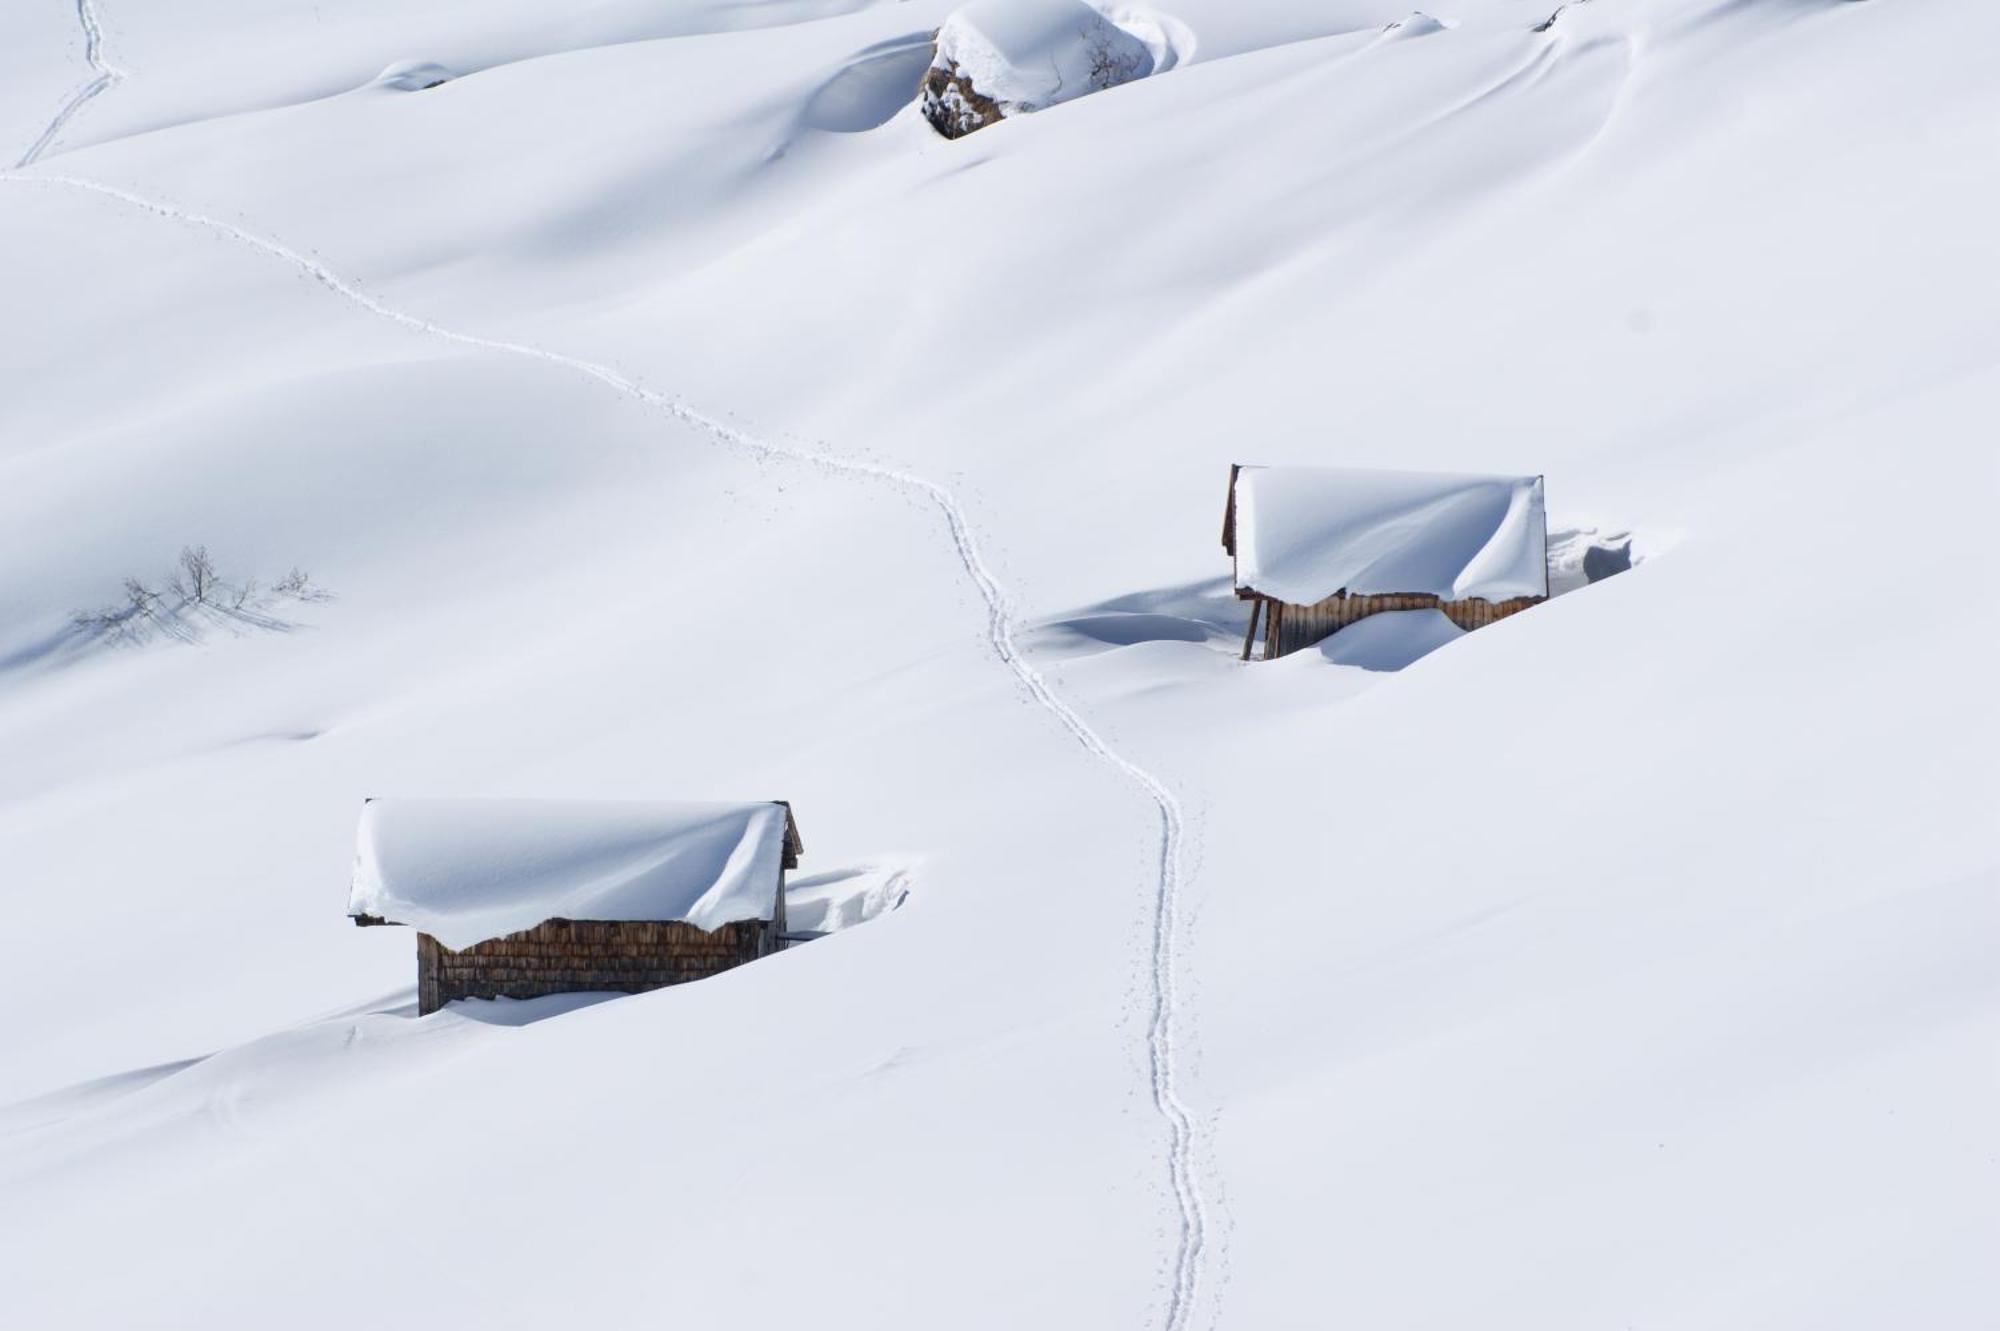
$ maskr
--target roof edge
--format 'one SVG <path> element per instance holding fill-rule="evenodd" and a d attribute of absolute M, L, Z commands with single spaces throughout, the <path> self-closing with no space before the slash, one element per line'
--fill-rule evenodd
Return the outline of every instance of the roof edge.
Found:
<path fill-rule="evenodd" d="M 1234 559 L 1236 552 L 1235 518 L 1236 514 L 1236 483 L 1243 464 L 1231 463 L 1222 534 L 1222 547 Z"/>
<path fill-rule="evenodd" d="M 799 859 L 804 853 L 804 846 L 790 800 L 779 799 L 770 802 L 784 808 L 786 816 L 785 843 L 781 867 L 788 870 L 797 868 Z"/>

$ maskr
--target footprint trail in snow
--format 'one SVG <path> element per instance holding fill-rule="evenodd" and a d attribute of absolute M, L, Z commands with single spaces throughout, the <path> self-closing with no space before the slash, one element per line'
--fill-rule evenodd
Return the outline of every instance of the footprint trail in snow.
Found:
<path fill-rule="evenodd" d="M 62 131 L 83 107 L 124 77 L 124 71 L 109 63 L 105 56 L 101 25 L 92 0 L 76 0 L 77 16 L 85 38 L 85 58 L 92 72 L 91 80 L 70 97 L 16 164 L 17 169 L 34 164 L 51 147 Z"/>

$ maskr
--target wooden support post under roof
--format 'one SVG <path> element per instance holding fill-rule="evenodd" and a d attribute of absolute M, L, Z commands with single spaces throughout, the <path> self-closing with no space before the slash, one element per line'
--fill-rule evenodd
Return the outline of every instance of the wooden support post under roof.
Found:
<path fill-rule="evenodd" d="M 1252 610 L 1246 630 L 1242 651 L 1240 659 L 1247 662 L 1250 657 L 1260 611 L 1264 603 L 1262 598 L 1252 598 Z"/>

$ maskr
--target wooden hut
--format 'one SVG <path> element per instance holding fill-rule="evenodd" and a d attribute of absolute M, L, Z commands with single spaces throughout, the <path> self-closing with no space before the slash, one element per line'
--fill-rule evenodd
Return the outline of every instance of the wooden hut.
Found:
<path fill-rule="evenodd" d="M 348 913 L 359 926 L 404 924 L 417 929 L 418 1011 L 425 1015 L 461 998 L 528 998 L 567 992 L 639 992 L 706 977 L 777 951 L 786 943 L 785 880 L 803 848 L 789 804 L 782 801 L 710 804 L 443 799 L 365 801 Z"/>
<path fill-rule="evenodd" d="M 1263 660 L 1308 647 L 1358 619 L 1385 611 L 1436 609 L 1468 631 L 1542 602 L 1549 596 L 1542 478 L 1237 464 L 1232 466 L 1221 541 L 1233 562 L 1236 596 L 1253 603 L 1242 656 L 1249 660 L 1262 621 Z"/>

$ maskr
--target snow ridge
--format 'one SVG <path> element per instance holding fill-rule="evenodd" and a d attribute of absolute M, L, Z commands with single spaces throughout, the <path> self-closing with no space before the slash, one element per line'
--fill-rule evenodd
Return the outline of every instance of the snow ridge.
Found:
<path fill-rule="evenodd" d="M 92 0 L 76 0 L 77 15 L 85 38 L 85 58 L 94 74 L 91 80 L 68 100 L 16 164 L 17 169 L 33 165 L 51 145 L 68 123 L 85 105 L 125 76 L 123 71 L 105 60 L 102 29 Z"/>
<path fill-rule="evenodd" d="M 883 482 L 929 498 L 944 516 L 957 558 L 987 607 L 989 647 L 1038 704 L 1053 716 L 1086 752 L 1132 782 L 1156 806 L 1161 828 L 1152 910 L 1148 979 L 1150 1002 L 1146 1036 L 1150 1100 L 1167 1129 L 1167 1173 L 1177 1213 L 1177 1234 L 1162 1325 L 1165 1331 L 1184 1331 L 1193 1313 L 1206 1242 L 1206 1205 L 1196 1176 L 1193 1114 L 1179 1095 L 1176 1044 L 1178 1008 L 1176 980 L 1184 818 L 1179 800 L 1160 778 L 1112 748 L 1028 661 L 1017 644 L 1003 586 L 984 559 L 963 506 L 949 488 L 926 477 L 855 457 L 768 442 L 637 382 L 609 366 L 520 343 L 460 332 L 386 305 L 313 258 L 230 223 L 87 178 L 52 174 L 26 176 L 3 174 L 0 182 L 54 186 L 100 195 L 160 218 L 213 232 L 287 263 L 356 307 L 421 334 L 465 346 L 548 362 L 586 376 L 702 431 L 722 445 L 757 458 L 790 460 Z M 78 0 L 88 31 L 95 31 L 88 0 Z M 80 97 L 44 136 L 46 140 L 86 97 Z M 120 76 L 107 67 L 97 92 Z"/>

